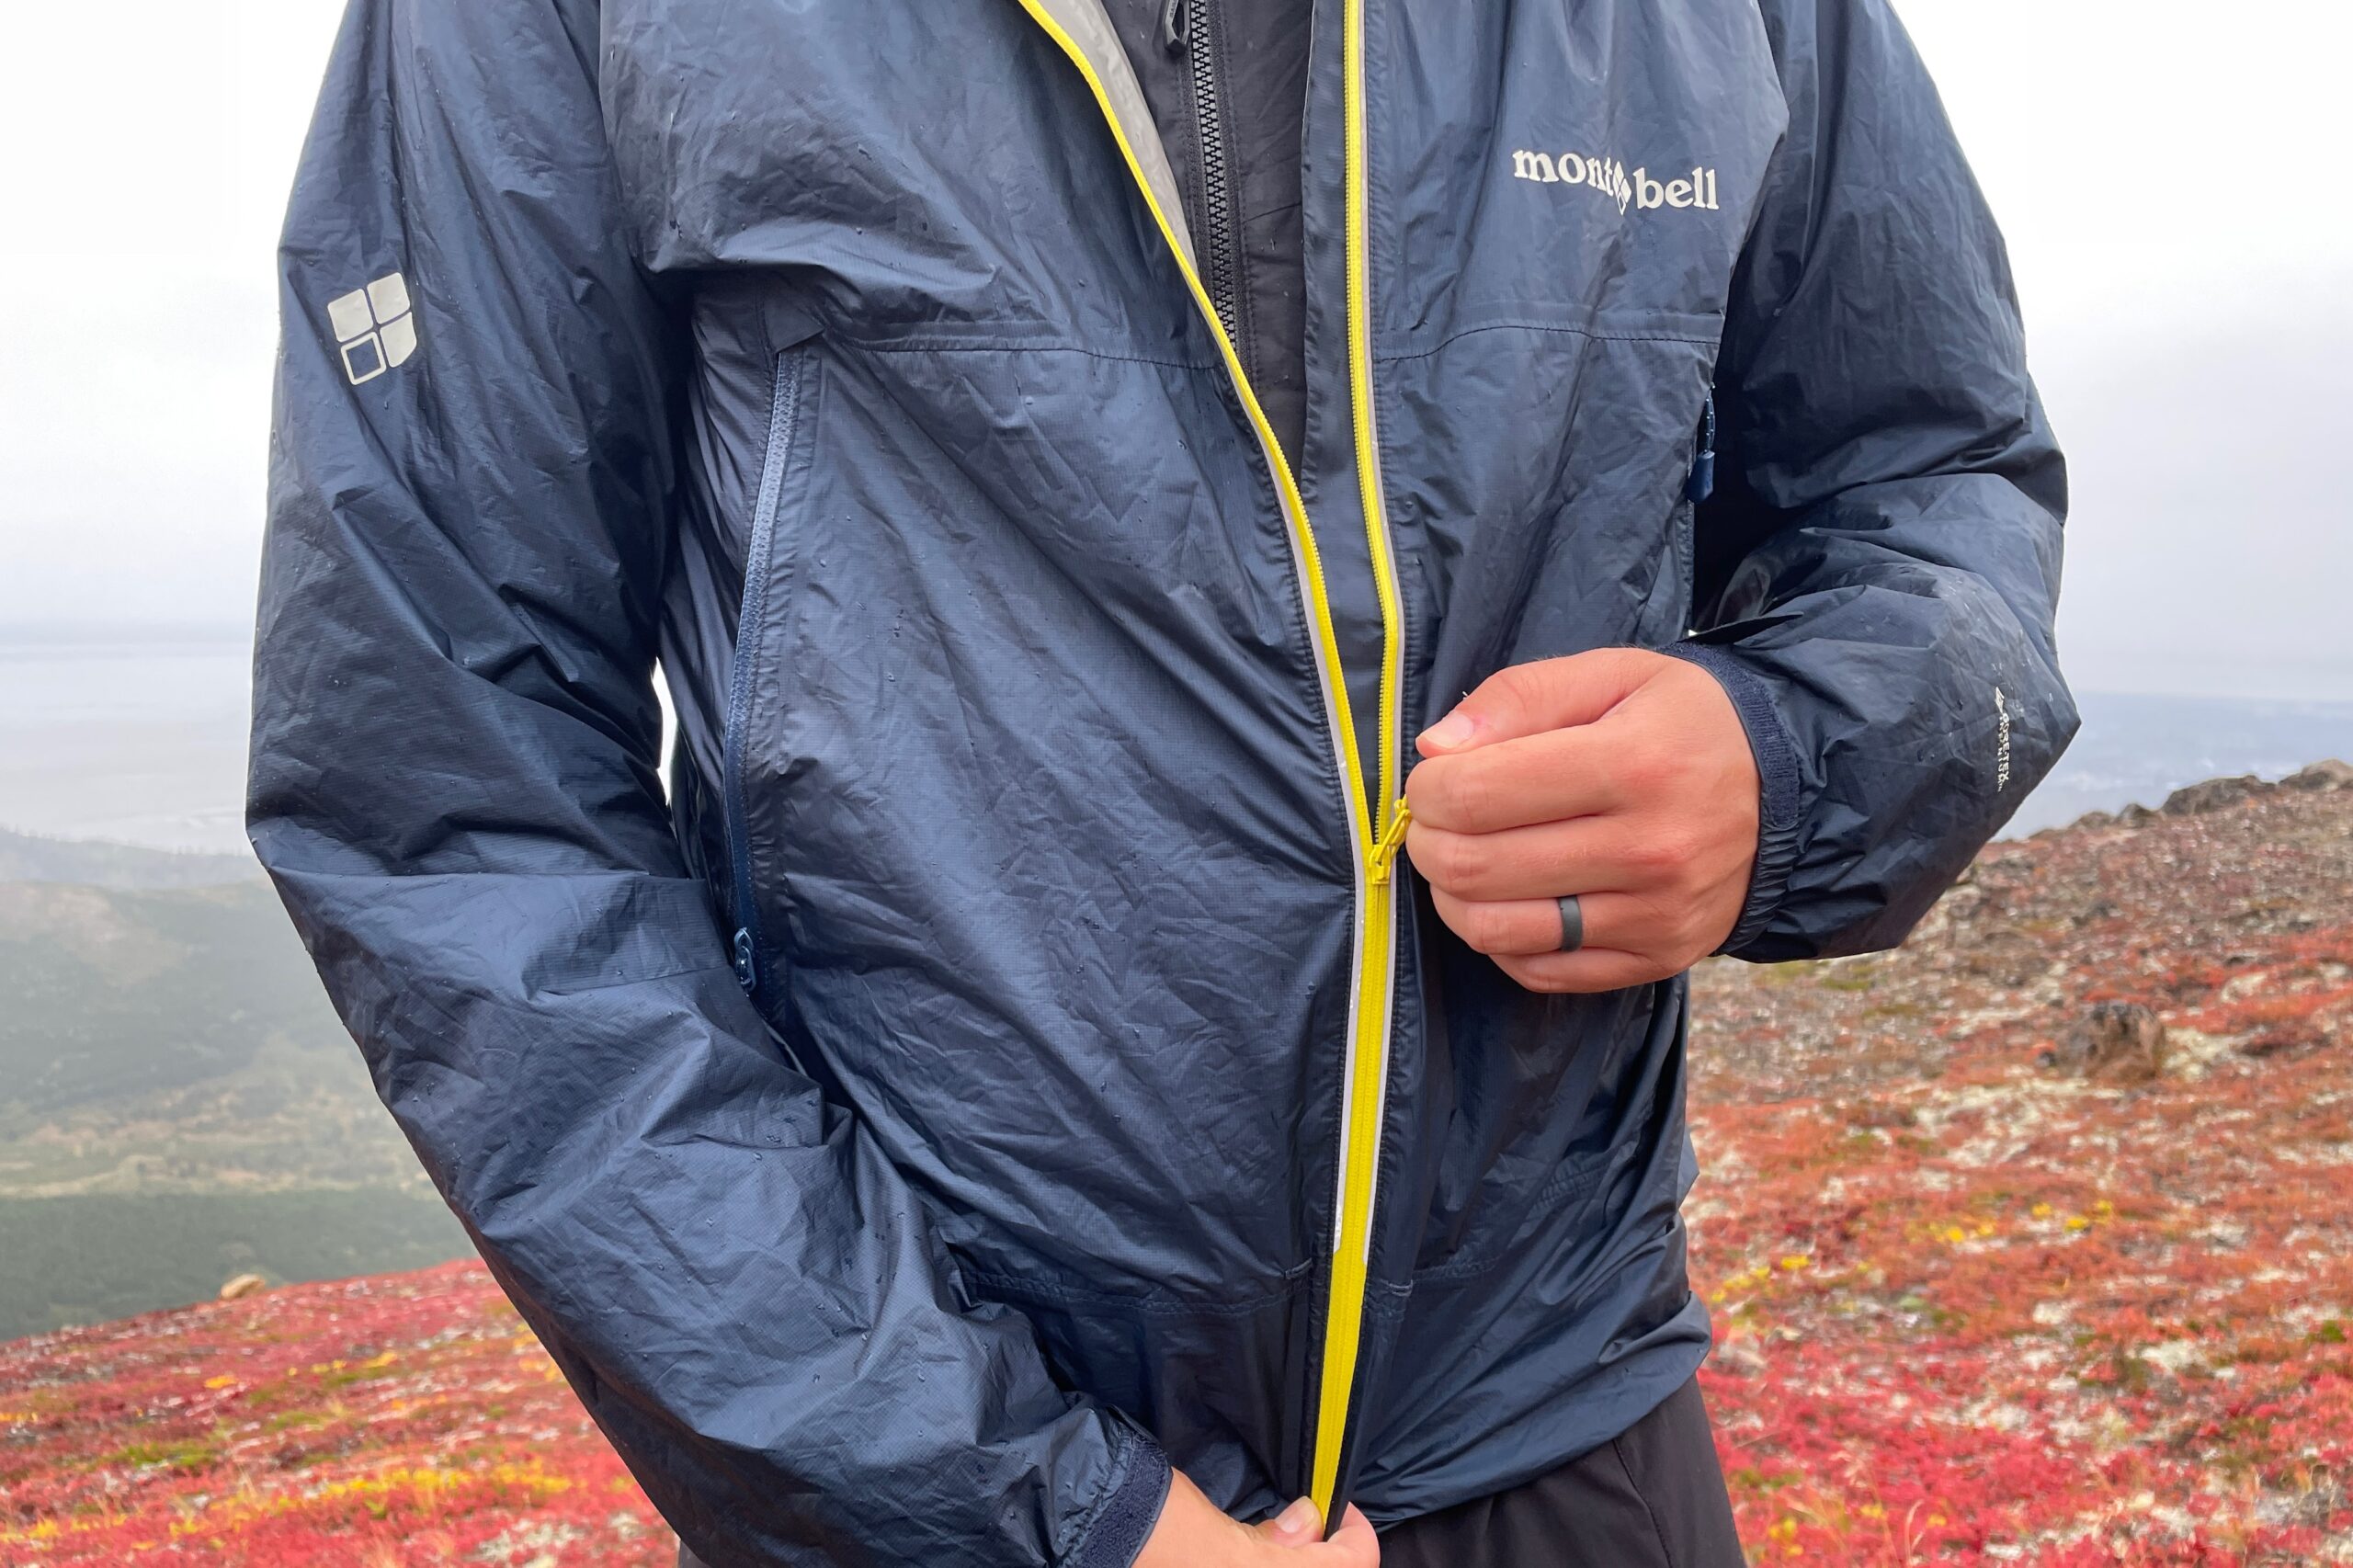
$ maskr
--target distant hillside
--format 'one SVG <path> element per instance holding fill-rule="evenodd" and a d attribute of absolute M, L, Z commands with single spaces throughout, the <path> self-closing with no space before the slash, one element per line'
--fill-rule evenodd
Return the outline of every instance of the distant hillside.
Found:
<path fill-rule="evenodd" d="M 112 843 L 38 836 L 0 829 L 0 882 L 72 883 L 115 890 L 185 889 L 260 881 L 261 869 L 250 857 L 162 850 Z"/>
<path fill-rule="evenodd" d="M 271 1281 L 313 1280 L 429 1266 L 470 1251 L 462 1232 L 420 1178 L 412 1191 L 387 1187 L 291 1187 L 270 1190 L 167 1190 L 73 1194 L 40 1199 L 0 1199 L 0 1259 L 6 1259 L 0 1303 L 20 1331 L 108 1321 L 152 1310 L 159 1298 L 172 1304 L 211 1299 L 227 1280 L 251 1271 Z"/>
<path fill-rule="evenodd" d="M 334 1013 L 274 893 L 245 860 L 0 836 L 0 864 L 21 875 L 0 879 L 0 1337 L 205 1297 L 244 1267 L 289 1279 L 418 1264 L 463 1254 L 465 1238 L 432 1194 L 372 1091 L 357 1051 Z"/>
<path fill-rule="evenodd" d="M 352 1051 L 273 892 L 257 881 L 143 892 L 47 881 L 0 882 L 0 1132 L 25 1131 L 30 1120 L 88 1106 L 120 1114 L 136 1102 L 143 1122 L 164 1107 L 160 1096 L 249 1077 L 267 1047 L 279 1044 L 296 1055 L 348 1057 Z"/>
<path fill-rule="evenodd" d="M 1900 953 L 1760 969 L 1713 960 L 1697 977 L 1688 1098 L 1703 1173 L 1688 1204 L 1693 1283 L 1711 1305 L 1719 1347 L 1702 1376 L 1751 1559 L 1844 1568 L 2297 1568 L 2353 1559 L 2353 771 L 2339 765 L 2276 786 L 2230 778 L 1988 850 Z M 659 1522 L 478 1265 L 283 1290 L 0 1347 L 0 1561 L 68 1568 L 138 1562 L 372 1568 L 430 1561 L 541 1568 L 665 1568 L 674 1558 Z"/>

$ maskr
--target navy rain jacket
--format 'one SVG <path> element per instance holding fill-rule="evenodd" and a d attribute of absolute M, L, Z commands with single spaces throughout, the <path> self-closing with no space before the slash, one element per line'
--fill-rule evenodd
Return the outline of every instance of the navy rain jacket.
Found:
<path fill-rule="evenodd" d="M 1709 1332 L 1685 1276 L 1684 984 L 1572 997 L 1528 994 L 1435 922 L 1392 835 L 1409 737 L 1499 666 L 1613 644 L 1679 649 L 1727 684 L 1761 763 L 1765 832 L 1731 952 L 1773 960 L 1894 943 L 2051 764 L 2075 723 L 2052 653 L 2063 472 L 2029 381 L 2004 253 L 1928 82 L 1884 0 L 1325 0 L 1316 7 L 1302 172 L 1308 379 L 1303 443 L 1287 461 L 1214 321 L 1160 142 L 1097 0 L 355 0 L 335 51 L 281 251 L 284 323 L 257 671 L 251 829 L 393 1112 L 493 1269 L 664 1513 L 712 1564 L 1124 1565 L 1152 1523 L 1174 1461 L 1244 1517 L 1311 1488 L 1391 1521 L 1522 1483 L 1623 1429 L 1693 1374 Z M 679 722 L 665 797 L 656 659 Z"/>

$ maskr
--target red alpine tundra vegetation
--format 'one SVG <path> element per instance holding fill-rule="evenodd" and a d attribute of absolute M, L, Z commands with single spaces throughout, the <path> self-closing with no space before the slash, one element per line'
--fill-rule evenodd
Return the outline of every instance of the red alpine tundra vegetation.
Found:
<path fill-rule="evenodd" d="M 1757 971 L 1711 963 L 1699 977 L 1690 1097 L 1704 1175 L 1690 1205 L 1695 1281 L 1713 1305 L 1721 1343 L 1705 1380 L 1751 1559 L 1758 1563 L 2161 1565 L 2353 1563 L 2353 789 L 2321 768 L 2280 787 L 2199 786 L 2158 813 L 2133 812 L 1989 850 L 1900 954 Z M 480 1267 L 460 1264 L 405 1276 L 299 1287 L 0 1346 L 0 1563 L 657 1568 L 674 1550 L 657 1517 Z"/>

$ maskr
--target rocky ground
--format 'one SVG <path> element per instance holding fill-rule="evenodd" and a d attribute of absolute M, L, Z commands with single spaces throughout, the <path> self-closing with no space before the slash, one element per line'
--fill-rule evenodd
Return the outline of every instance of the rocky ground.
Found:
<path fill-rule="evenodd" d="M 2275 786 L 2222 780 L 2185 790 L 2162 811 L 2101 818 L 1989 850 L 1901 954 L 1764 970 L 1713 963 L 1700 974 L 1692 1117 L 1707 1173 L 1692 1199 L 1695 1280 L 1714 1304 L 1722 1343 L 1705 1379 L 1752 1560 L 1833 1564 L 2302 1564 L 2353 1562 L 2353 770 L 2336 765 Z M 0 1564 L 633 1567 L 668 1562 L 659 1522 L 478 1267 L 420 1273 L 301 1288 L 0 1346 Z"/>
<path fill-rule="evenodd" d="M 1708 1383 L 1753 1557 L 1824 1562 L 2280 1563 L 2353 1562 L 2353 1356 L 2345 1344 L 2353 1290 L 2353 769 L 2325 764 L 2277 787 L 2222 779 L 2178 792 L 2161 812 L 2138 811 L 1992 847 L 1898 954 L 1757 971 L 1713 964 L 1699 978 L 1692 1119 L 1707 1174 L 1693 1199 L 1694 1255 L 1722 1333 Z"/>

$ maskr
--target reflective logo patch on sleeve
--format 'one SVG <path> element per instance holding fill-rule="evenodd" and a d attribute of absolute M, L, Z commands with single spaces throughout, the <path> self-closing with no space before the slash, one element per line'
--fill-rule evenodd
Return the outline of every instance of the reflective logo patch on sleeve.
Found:
<path fill-rule="evenodd" d="M 364 383 L 405 362 L 416 351 L 418 337 L 413 303 L 403 274 L 395 271 L 327 302 L 326 314 L 351 384 Z"/>

